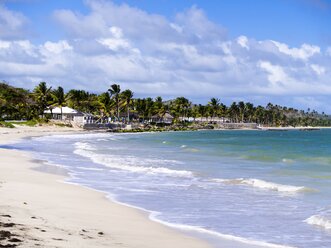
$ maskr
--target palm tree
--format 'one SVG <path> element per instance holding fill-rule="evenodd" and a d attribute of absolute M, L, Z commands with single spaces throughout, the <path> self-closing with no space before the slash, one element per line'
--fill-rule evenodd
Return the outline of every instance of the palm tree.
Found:
<path fill-rule="evenodd" d="M 55 101 L 55 105 L 59 107 L 60 107 L 61 111 L 61 121 L 62 119 L 63 112 L 62 107 L 65 106 L 65 102 L 66 102 L 64 91 L 62 87 L 59 87 L 53 91 L 53 96 Z"/>
<path fill-rule="evenodd" d="M 233 102 L 229 108 L 228 110 L 230 115 L 230 119 L 235 122 L 239 122 L 238 121 L 239 108 L 236 102 Z"/>
<path fill-rule="evenodd" d="M 127 89 L 128 90 L 123 91 L 121 97 L 122 95 L 122 97 L 124 101 L 125 107 L 126 105 L 127 115 L 127 122 L 131 121 L 130 120 L 130 107 L 132 103 L 133 93 L 131 90 Z"/>
<path fill-rule="evenodd" d="M 199 104 L 197 108 L 198 108 L 198 112 L 200 116 L 202 122 L 202 119 L 205 115 L 206 111 L 206 107 L 203 105 Z"/>
<path fill-rule="evenodd" d="M 66 96 L 68 105 L 70 107 L 78 110 L 84 112 L 90 112 L 91 110 L 90 106 L 91 98 L 90 93 L 86 91 L 82 90 L 77 90 L 73 89 L 69 91 Z"/>
<path fill-rule="evenodd" d="M 220 100 L 217 98 L 211 98 L 210 102 L 208 104 L 210 105 L 212 113 L 212 120 L 215 116 L 215 113 L 216 115 L 218 111 L 220 106 Z"/>
<path fill-rule="evenodd" d="M 52 104 L 52 99 L 53 101 L 51 94 L 51 87 L 48 88 L 46 82 L 42 82 L 37 86 L 35 87 L 34 92 L 34 96 L 39 107 L 39 110 L 43 117 L 45 109 Z"/>
<path fill-rule="evenodd" d="M 111 100 L 109 95 L 108 92 L 103 92 L 105 93 L 101 93 L 98 97 L 98 101 L 101 105 L 101 109 L 102 115 L 106 114 L 107 116 L 109 115 L 112 103 L 112 100 Z"/>
<path fill-rule="evenodd" d="M 116 105 L 116 110 L 117 120 L 119 120 L 119 99 L 120 101 L 119 96 L 121 91 L 120 86 L 121 85 L 116 84 L 112 84 L 108 90 L 109 91 L 111 96 L 114 98 Z"/>
<path fill-rule="evenodd" d="M 173 103 L 173 111 L 175 115 L 176 116 L 184 118 L 186 117 L 187 111 L 191 104 L 187 98 L 183 97 L 177 97 Z"/>
<path fill-rule="evenodd" d="M 247 116 L 248 122 L 251 122 L 253 113 L 254 111 L 254 105 L 252 103 L 248 102 L 246 103 L 245 104 L 245 109 Z"/>
<path fill-rule="evenodd" d="M 244 123 L 245 111 L 245 103 L 243 101 L 239 101 L 241 102 L 238 102 L 239 111 L 241 116 L 241 122 Z"/>

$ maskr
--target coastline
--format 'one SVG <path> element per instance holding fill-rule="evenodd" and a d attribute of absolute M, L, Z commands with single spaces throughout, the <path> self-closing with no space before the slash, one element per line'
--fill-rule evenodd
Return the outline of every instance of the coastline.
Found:
<path fill-rule="evenodd" d="M 23 151 L 4 149 L 0 149 L 1 160 L 0 165 L 1 172 L 0 177 L 0 190 L 1 194 L 0 211 L 0 221 L 4 231 L 10 232 L 9 239 L 0 241 L 2 245 L 9 244 L 24 245 L 24 247 L 124 247 L 158 247 L 162 248 L 173 247 L 207 248 L 211 246 L 206 242 L 173 229 L 148 219 L 145 213 L 134 208 L 128 207 L 110 200 L 103 193 L 76 185 L 64 183 L 65 176 L 42 172 L 34 169 L 42 164 L 32 159 L 29 153 Z M 26 126 L 15 129 L 0 128 L 0 145 L 6 145 L 14 142 L 19 139 L 36 136 L 41 136 L 53 133 L 66 133 L 79 132 L 81 129 L 40 127 L 32 128 Z M 7 242 L 10 238 L 14 242 Z"/>

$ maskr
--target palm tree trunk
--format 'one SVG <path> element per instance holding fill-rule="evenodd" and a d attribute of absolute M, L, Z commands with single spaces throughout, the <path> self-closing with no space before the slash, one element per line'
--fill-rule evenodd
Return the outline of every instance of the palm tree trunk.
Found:
<path fill-rule="evenodd" d="M 116 102 L 117 112 L 117 118 L 119 122 L 119 101 L 117 98 Z"/>
<path fill-rule="evenodd" d="M 127 120 L 128 124 L 130 120 L 129 111 L 129 106 L 127 104 Z"/>

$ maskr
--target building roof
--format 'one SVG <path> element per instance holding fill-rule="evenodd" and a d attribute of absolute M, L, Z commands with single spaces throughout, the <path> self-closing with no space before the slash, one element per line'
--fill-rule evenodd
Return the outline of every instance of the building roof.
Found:
<path fill-rule="evenodd" d="M 62 114 L 80 114 L 82 113 L 78 111 L 69 107 L 62 107 Z M 46 109 L 44 112 L 44 113 L 61 114 L 61 108 L 59 107 L 55 107 L 57 108 L 53 108 L 52 111 L 50 109 Z"/>
<path fill-rule="evenodd" d="M 153 115 L 152 118 L 156 119 L 157 118 L 169 119 L 173 119 L 174 117 L 168 113 L 166 111 L 166 113 L 162 115 L 160 114 Z"/>

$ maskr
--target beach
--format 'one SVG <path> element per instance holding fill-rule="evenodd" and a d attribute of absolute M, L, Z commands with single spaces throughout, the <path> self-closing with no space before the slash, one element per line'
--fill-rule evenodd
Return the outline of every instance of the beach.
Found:
<path fill-rule="evenodd" d="M 198 239 L 179 232 L 148 219 L 148 215 L 142 211 L 112 202 L 102 193 L 73 184 L 63 183 L 65 175 L 55 175 L 64 173 L 46 173 L 35 169 L 42 165 L 40 161 L 33 160 L 29 153 L 16 150 L 0 149 L 0 193 L 1 197 L 0 204 L 1 239 L 0 244 L 4 247 L 13 247 L 17 245 L 21 247 L 142 247 L 146 248 L 151 247 L 182 247 L 199 248 L 210 247 L 207 243 Z M 34 136 L 40 136 L 52 133 L 69 133 L 74 131 L 69 128 L 54 128 L 44 127 L 30 128 L 26 127 L 12 129 L 0 128 L 0 145 L 10 144 L 18 139 Z"/>
<path fill-rule="evenodd" d="M 89 132 L 80 129 L 40 126 L 36 127 L 18 127 L 14 129 L 0 128 L 0 190 L 1 198 L 0 207 L 1 245 L 19 244 L 23 247 L 202 247 L 229 248 L 293 248 L 328 247 L 331 241 L 329 233 L 330 213 L 330 162 L 329 147 L 330 128 L 306 132 L 295 129 L 285 132 L 267 132 L 259 130 L 203 130 L 196 132 L 161 132 L 127 133 Z"/>

